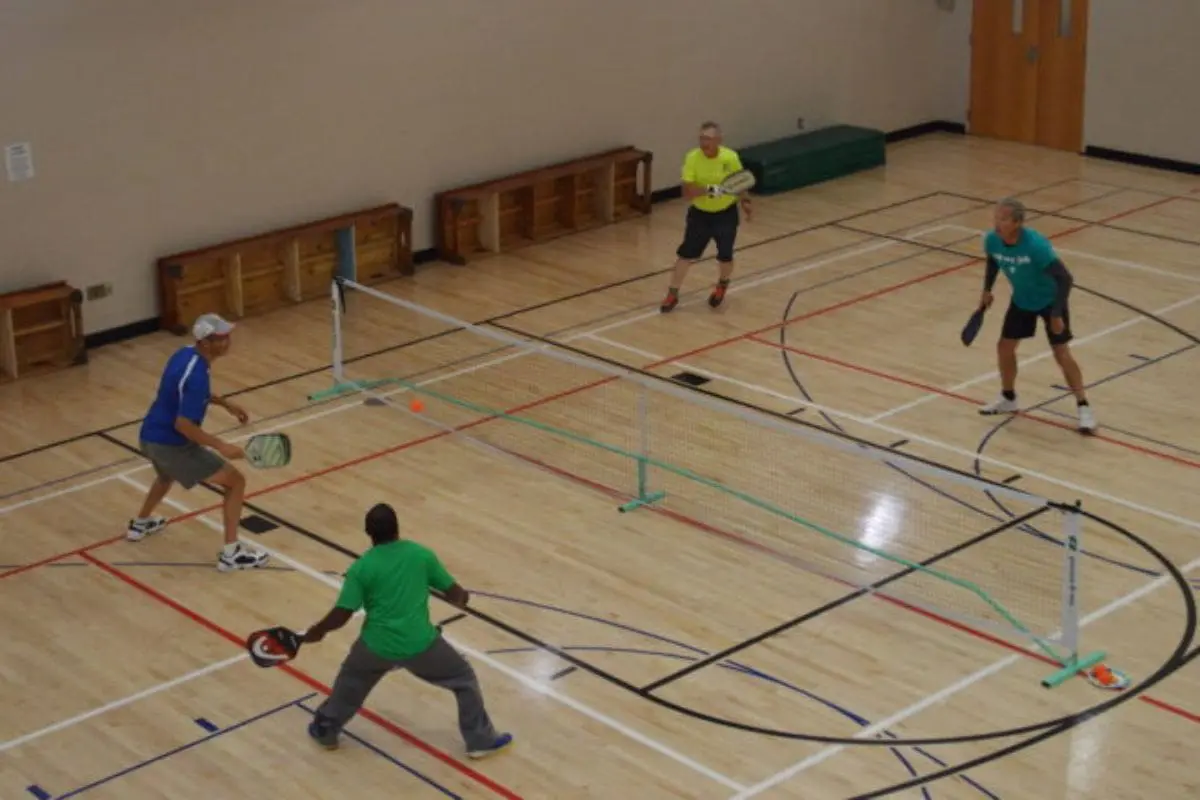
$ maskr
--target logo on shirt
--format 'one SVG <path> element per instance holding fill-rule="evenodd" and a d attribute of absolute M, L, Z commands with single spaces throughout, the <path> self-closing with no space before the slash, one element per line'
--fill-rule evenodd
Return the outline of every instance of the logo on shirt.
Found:
<path fill-rule="evenodd" d="M 1005 270 L 1009 275 L 1014 274 L 1018 267 L 1032 265 L 1032 258 L 1025 255 L 1013 256 L 1009 256 L 1001 254 L 995 254 L 993 256 L 1001 268 Z"/>

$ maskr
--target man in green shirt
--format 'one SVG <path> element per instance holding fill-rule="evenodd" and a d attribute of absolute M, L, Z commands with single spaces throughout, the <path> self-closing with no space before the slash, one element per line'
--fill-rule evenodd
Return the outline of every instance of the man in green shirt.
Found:
<path fill-rule="evenodd" d="M 417 542 L 401 540 L 396 512 L 387 504 L 377 504 L 366 515 L 365 528 L 374 545 L 351 565 L 334 608 L 302 636 L 305 643 L 320 642 L 328 632 L 342 628 L 360 608 L 365 610 L 365 622 L 339 671 L 327 700 L 318 708 L 308 729 L 309 736 L 328 749 L 337 748 L 340 731 L 359 710 L 379 681 L 391 670 L 402 669 L 433 685 L 452 691 L 457 699 L 459 726 L 470 758 L 482 758 L 503 750 L 513 741 L 510 733 L 497 734 L 487 713 L 479 684 L 471 665 L 443 637 L 431 620 L 428 600 L 431 587 L 443 593 L 447 601 L 465 609 L 470 597 L 448 572 L 433 551 Z"/>

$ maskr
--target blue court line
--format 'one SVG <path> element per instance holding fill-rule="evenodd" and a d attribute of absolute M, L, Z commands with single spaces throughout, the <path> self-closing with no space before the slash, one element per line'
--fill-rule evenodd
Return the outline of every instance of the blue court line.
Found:
<path fill-rule="evenodd" d="M 843 708 L 802 688 L 783 680 L 736 662 L 719 662 L 715 666 L 768 682 L 808 698 L 846 717 L 862 727 L 869 727 L 870 721 L 853 712 Z M 697 656 L 643 649 L 611 646 L 565 646 L 560 648 L 566 652 L 595 652 L 658 657 L 684 661 L 696 661 Z M 919 773 L 908 758 L 897 748 L 889 748 L 889 752 L 896 756 L 912 777 L 919 777 Z M 540 648 L 529 646 L 488 650 L 489 655 L 537 652 Z M 997 796 L 964 774 L 960 779 L 993 800 L 1000 800 Z M 934 756 L 923 747 L 912 747 L 914 751 L 941 767 L 946 767 L 947 763 Z M 879 737 L 898 738 L 891 731 L 883 731 Z M 923 790 L 924 797 L 929 798 L 928 790 Z"/>
<path fill-rule="evenodd" d="M 657 642 L 672 645 L 702 658 L 710 654 L 702 649 L 665 636 L 644 630 L 619 622 L 556 606 L 480 590 L 472 590 L 473 594 L 588 621 L 634 634 Z M 812 700 L 864 727 L 869 726 L 869 721 L 857 714 L 784 680 L 733 661 L 718 662 L 719 666 L 771 683 Z M 680 660 L 695 660 L 692 656 L 675 653 L 608 647 L 573 648 L 598 651 L 621 652 L 644 655 L 653 655 Z M 992 800 L 1000 800 L 997 796 L 964 774 L 957 777 Z M 947 765 L 924 748 L 914 747 L 914 751 L 942 767 Z M 537 651 L 534 647 L 521 647 L 491 652 L 522 652 Z M 910 764 L 906 764 L 910 775 L 917 776 Z M 900 759 L 900 754 L 896 748 L 890 748 L 891 752 Z"/>
<path fill-rule="evenodd" d="M 219 737 L 281 712 L 293 706 L 301 700 L 310 698 L 317 693 L 311 693 L 297 700 L 292 700 L 245 719 L 209 735 L 177 747 L 155 756 L 136 763 L 128 767 L 56 797 L 55 800 L 65 800 L 127 775 Z"/>
<path fill-rule="evenodd" d="M 461 796 L 454 793 L 396 758 L 363 738 L 343 729 L 341 735 L 355 741 L 386 760 L 448 796 L 457 800 L 462 800 Z M 301 701 L 297 701 L 295 706 L 311 714 L 315 714 L 315 709 L 311 709 Z"/>
<path fill-rule="evenodd" d="M 316 696 L 317 692 L 312 692 L 220 729 L 207 720 L 201 718 L 198 723 L 202 720 L 212 726 L 216 730 L 208 735 L 137 763 L 56 797 L 52 800 L 64 800 L 77 796 L 185 751 L 189 750 L 224 735 L 295 707 L 313 713 L 302 703 Z M 364 744 L 369 749 L 450 797 L 461 800 L 461 798 L 417 771 L 375 747 L 350 734 L 345 734 Z M 41 800 L 51 800 L 52 796 L 39 786 L 31 786 L 26 789 Z M 311 744 L 305 734 L 303 744 Z M 38 795 L 37 790 L 44 794 Z"/>

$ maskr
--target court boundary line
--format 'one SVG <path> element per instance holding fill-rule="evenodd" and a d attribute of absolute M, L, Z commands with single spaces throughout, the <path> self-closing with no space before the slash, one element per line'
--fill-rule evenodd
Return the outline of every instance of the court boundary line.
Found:
<path fill-rule="evenodd" d="M 847 745 L 840 744 L 831 746 L 765 779 L 758 784 L 734 796 L 729 800 L 746 800 L 795 776 L 845 749 Z M 1079 624 L 1081 628 L 1110 615 L 1173 581 L 1172 575 L 1163 575 L 1118 598 L 1079 619 Z M 875 725 L 882 725 L 886 722 L 891 727 L 932 705 L 931 696 L 890 716 Z M 998 661 L 980 671 L 968 685 L 996 673 L 1016 662 L 1019 657 L 1015 654 Z M 1200 566 L 1200 556 L 1180 568 L 1180 573 L 1188 573 Z M 963 686 L 945 696 L 956 693 L 967 686 Z M 946 698 L 939 696 L 937 703 Z"/>
<path fill-rule="evenodd" d="M 907 202 L 912 202 L 920 198 L 914 198 L 903 202 L 899 205 L 902 205 Z M 865 214 L 876 213 L 880 210 L 872 210 L 874 211 L 864 212 Z M 817 226 L 817 230 L 825 225 L 830 225 L 834 223 L 825 223 L 821 226 Z M 879 236 L 879 234 L 872 233 L 869 235 L 875 236 Z M 556 302 L 562 302 L 560 301 L 553 301 Z M 645 275 L 641 277 L 646 277 Z"/>
<path fill-rule="evenodd" d="M 105 704 L 74 715 L 0 743 L 0 753 L 16 748 L 106 713 L 127 706 L 165 691 L 217 672 L 249 658 L 248 652 L 203 666 L 170 680 L 159 683 Z"/>
<path fill-rule="evenodd" d="M 674 366 L 768 396 L 794 403 L 801 403 L 807 408 L 919 443 L 962 457 L 966 457 L 1014 472 L 1019 472 L 1058 487 L 1186 527 L 1200 531 L 1200 522 L 1175 515 L 1164 510 L 1142 505 L 1105 492 L 1031 470 L 988 456 L 971 452 L 945 442 L 889 425 L 885 425 L 843 410 L 808 401 L 804 398 L 779 392 L 760 385 L 749 383 L 715 371 L 680 360 L 668 359 L 654 366 Z M 647 357 L 655 354 L 603 337 L 589 337 L 621 349 L 625 349 Z M 874 443 L 877 448 L 886 449 L 884 445 Z"/>
<path fill-rule="evenodd" d="M 457 641 L 444 632 L 443 637 L 452 645 L 471 658 L 488 666 L 528 689 L 558 702 L 595 722 L 610 728 L 616 732 L 728 788 L 738 791 L 744 788 L 741 784 L 633 728 L 552 687 L 548 682 L 541 682 L 481 651 Z M 340 589 L 343 582 L 340 578 L 326 574 L 274 548 L 257 543 L 257 547 L 270 554 L 271 558 L 290 566 L 295 570 L 333 589 Z M 195 519 L 216 531 L 224 530 L 222 524 L 210 518 L 209 513 L 198 513 Z M 162 501 L 185 513 L 194 511 L 181 502 L 169 497 Z M 122 481 L 143 492 L 150 488 L 126 477 Z M 202 617 L 189 609 L 189 616 Z"/>
<path fill-rule="evenodd" d="M 995 664 L 961 680 L 954 685 L 953 691 L 942 690 L 934 701 L 929 695 L 904 711 L 904 717 L 897 719 L 890 717 L 876 725 L 886 722 L 891 725 L 965 688 L 1019 660 L 1021 655 L 1028 651 L 1018 651 L 1002 659 Z M 1081 628 L 1107 616 L 1140 598 L 1172 582 L 1173 578 L 1170 574 L 1158 577 L 1080 619 Z M 552 696 L 557 694 L 547 686 L 539 690 L 542 685 L 511 668 L 496 661 L 486 654 L 482 654 L 472 648 L 455 643 L 463 652 L 496 668 L 530 687 Z M 276 558 L 322 583 L 335 588 L 341 585 L 338 580 L 278 551 L 263 547 Z M 731 786 L 723 780 L 715 779 L 729 788 L 735 788 L 739 793 L 736 798 L 748 797 L 758 793 L 744 794 L 750 789 L 740 785 Z M 1189 572 L 1200 564 L 1199 557 L 1182 568 L 1181 572 Z M 220 523 L 202 516 L 201 521 L 215 529 L 220 529 Z M 848 746 L 844 744 L 832 745 L 826 749 L 839 751 Z M 707 775 L 709 768 L 702 766 L 700 772 Z M 130 479 L 126 483 L 145 489 Z M 783 780 L 793 777 L 794 773 L 789 773 Z M 1161 701 L 1153 705 L 1162 708 Z M 866 738 L 859 733 L 854 738 Z M 179 508 L 184 504 L 171 503 Z M 663 751 L 651 745 L 652 749 Z M 686 762 L 681 762 L 686 766 L 691 766 Z M 636 738 L 641 743 L 647 743 Z"/>
<path fill-rule="evenodd" d="M 1184 238 L 1126 226 L 1110 224 L 1115 220 L 1131 216 L 1156 207 L 1180 201 L 1197 202 L 1197 199 L 1186 194 L 1180 195 L 1160 195 L 1155 192 L 1123 186 L 1125 191 L 1159 196 L 1158 200 L 1120 213 L 1115 216 L 1096 220 L 1088 220 L 1083 218 L 1044 209 L 1028 208 L 1028 212 L 1036 214 L 1043 218 L 1053 217 L 1073 223 L 1086 223 L 1085 227 L 1097 227 L 1187 246 L 1200 246 L 1200 240 L 1192 240 Z M 985 202 L 981 199 L 957 192 L 945 191 L 946 195 L 969 201 Z M 1064 207 L 1064 209 L 1087 204 L 1079 203 Z M 1031 194 L 1049 187 L 1019 194 Z M 1094 202 L 1098 197 L 1086 202 Z"/>
<path fill-rule="evenodd" d="M 213 740 L 250 727 L 257 723 L 284 713 L 293 708 L 301 710 L 310 715 L 314 712 L 303 704 L 319 693 L 311 692 L 287 702 L 238 720 L 209 732 L 204 736 L 180 744 L 71 789 L 62 794 L 56 794 L 53 800 L 67 800 L 155 765 L 160 765 L 176 755 L 199 747 Z M 343 731 L 346 736 L 358 742 L 386 761 L 448 797 L 462 800 L 461 796 L 378 746 L 349 731 Z"/>
<path fill-rule="evenodd" d="M 800 258 L 783 270 L 750 278 L 729 288 L 729 293 L 750 289 L 818 269 L 840 261 L 895 246 L 909 245 L 928 250 L 928 245 L 919 241 L 905 242 L 877 237 L 879 241 L 866 243 L 860 242 L 839 247 L 840 252 L 810 262 L 810 257 Z M 123 475 L 132 475 L 152 468 L 147 462 L 136 467 L 66 487 L 0 507 L 0 516 L 33 505 L 100 485 L 119 478 Z M 509 361 L 552 349 L 557 344 L 542 344 L 531 348 L 438 375 L 415 383 L 417 387 L 432 385 Z M 271 430 L 283 430 L 357 407 L 358 400 L 333 405 L 271 426 Z M 562 341 L 569 342 L 597 333 L 629 325 L 658 316 L 660 311 L 653 309 L 599 328 L 594 331 L 580 331 Z M 913 236 L 933 233 L 945 227 L 940 225 L 914 232 Z M 232 442 L 244 441 L 254 434 L 247 432 L 227 439 Z M 705 299 L 699 298 L 681 303 L 680 307 L 701 304 Z M 388 396 L 405 391 L 399 389 L 384 394 Z M 923 252 L 915 252 L 907 257 L 918 258 Z M 298 413 L 304 410 L 303 405 L 290 413 Z M 455 334 L 463 329 L 452 329 Z M 30 491 L 36 491 L 38 487 L 31 487 Z"/>
<path fill-rule="evenodd" d="M 479 785 L 508 800 L 524 800 L 521 796 L 497 781 L 472 768 L 443 750 L 423 740 L 403 727 L 365 706 L 357 713 L 417 749 Z M 121 569 L 113 566 L 88 552 L 82 552 L 80 556 L 109 575 L 144 593 L 156 601 L 174 610 L 213 633 L 244 649 L 243 638 Z M 276 668 L 299 680 L 322 694 L 328 695 L 331 691 L 330 687 L 290 664 L 281 664 Z"/>
<path fill-rule="evenodd" d="M 818 224 L 753 241 L 736 247 L 735 252 L 741 252 L 821 230 L 835 224 L 899 208 L 910 203 L 931 199 L 940 195 L 954 196 L 940 190 L 928 192 Z M 536 311 L 669 273 L 674 267 L 666 267 L 630 277 L 621 279 L 503 313 L 474 323 L 478 325 L 489 324 Z M 80 441 L 104 433 L 110 433 L 143 422 L 141 418 L 96 429 L 6 455 L 0 455 L 1 464 Z M 330 363 L 230 392 L 227 397 L 246 394 L 326 372 L 332 369 L 334 364 Z M 456 331 L 440 331 L 354 357 L 351 362 L 381 355 L 434 340 Z M 644 221 L 643 218 L 620 220 L 617 224 Z M 713 261 L 716 255 L 701 258 L 700 262 Z M 968 202 L 982 202 L 971 198 L 957 197 Z"/>
<path fill-rule="evenodd" d="M 132 481 L 128 481 L 131 483 L 132 483 Z M 93 559 L 88 559 L 91 560 L 95 560 Z"/>
<path fill-rule="evenodd" d="M 751 342 L 779 351 L 783 351 L 852 372 L 868 376 L 885 382 L 922 390 L 942 398 L 979 407 L 984 401 L 946 389 L 942 389 L 893 373 L 887 372 L 809 350 L 754 337 Z M 1200 461 L 1176 455 L 1095 432 L 1089 435 L 1090 439 L 1124 448 L 1133 452 L 1195 469 L 1200 468 Z M 1074 432 L 1077 426 L 1034 413 L 1037 407 L 1030 407 L 1014 412 L 1013 416 L 1058 429 Z M 994 415 L 998 419 L 1004 419 L 1010 415 Z M 1200 302 L 1199 292 L 1193 302 Z M 1087 385 L 1089 389 L 1094 388 L 1095 383 Z"/>

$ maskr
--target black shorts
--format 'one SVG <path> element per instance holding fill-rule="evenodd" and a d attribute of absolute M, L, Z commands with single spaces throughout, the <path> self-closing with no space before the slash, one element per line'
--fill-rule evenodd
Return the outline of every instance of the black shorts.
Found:
<path fill-rule="evenodd" d="M 1073 337 L 1071 329 L 1069 307 L 1064 306 L 1063 313 L 1064 331 L 1060 334 L 1053 334 L 1049 327 L 1051 306 L 1036 312 L 1024 310 L 1010 303 L 1003 322 L 1001 338 L 1019 340 L 1033 337 L 1036 333 L 1038 318 L 1042 320 L 1047 338 L 1051 346 L 1069 343 Z"/>
<path fill-rule="evenodd" d="M 736 203 L 727 209 L 717 212 L 702 211 L 694 206 L 689 207 L 686 218 L 684 238 L 677 250 L 677 257 L 687 260 L 697 260 L 702 257 L 710 241 L 715 242 L 718 262 L 727 263 L 733 261 L 735 241 L 740 220 L 738 205 Z"/>

